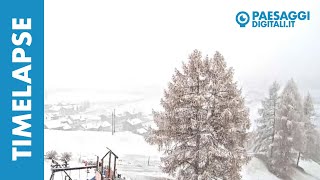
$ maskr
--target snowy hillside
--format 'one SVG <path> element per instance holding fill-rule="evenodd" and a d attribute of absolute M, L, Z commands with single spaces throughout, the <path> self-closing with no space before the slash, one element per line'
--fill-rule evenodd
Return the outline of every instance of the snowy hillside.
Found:
<path fill-rule="evenodd" d="M 95 155 L 102 157 L 107 151 L 107 147 L 111 149 L 119 156 L 118 167 L 118 173 L 122 174 L 126 177 L 130 177 L 134 179 L 141 179 L 146 178 L 153 179 L 150 177 L 166 177 L 166 175 L 161 172 L 159 168 L 160 162 L 160 156 L 156 146 L 151 146 L 147 144 L 142 136 L 134 134 L 130 132 L 125 132 L 117 133 L 113 136 L 108 132 L 82 131 L 69 131 L 49 130 L 45 130 L 45 152 L 52 150 L 56 151 L 59 153 L 68 152 L 72 152 L 73 157 L 72 162 L 75 166 L 80 166 L 79 162 L 83 160 L 90 161 L 95 161 Z M 50 162 L 46 160 L 45 167 L 45 180 L 49 179 L 50 175 Z M 56 180 L 60 180 L 62 175 L 56 175 Z M 146 164 L 150 156 L 150 165 Z M 86 172 L 79 173 L 85 176 Z M 79 172 L 74 172 L 78 176 Z"/>
<path fill-rule="evenodd" d="M 145 180 L 170 179 L 167 175 L 161 172 L 160 167 L 160 159 L 161 155 L 158 151 L 156 146 L 152 146 L 145 142 L 144 138 L 142 136 L 128 132 L 120 132 L 112 136 L 110 132 L 78 131 L 45 130 L 45 152 L 52 150 L 55 150 L 59 153 L 68 152 L 72 152 L 73 156 L 71 164 L 75 166 L 83 165 L 80 160 L 94 160 L 96 154 L 101 157 L 107 150 L 106 147 L 112 149 L 119 157 L 118 172 L 124 176 L 133 180 Z M 252 158 L 248 164 L 242 168 L 242 175 L 244 180 L 278 180 L 278 178 L 268 171 L 266 167 L 262 161 L 256 158 Z M 320 165 L 313 162 L 302 161 L 300 165 L 305 170 L 305 174 L 295 169 L 295 173 L 293 176 L 293 180 L 320 180 Z M 94 176 L 92 171 L 88 174 L 84 171 L 72 173 L 76 180 L 79 176 L 84 179 L 88 176 Z M 48 180 L 50 176 L 50 161 L 45 161 L 45 180 Z M 60 180 L 63 175 L 57 174 L 54 180 Z M 150 156 L 150 164 L 147 163 Z"/>
<path fill-rule="evenodd" d="M 243 169 L 241 173 L 244 180 L 280 180 L 280 179 L 268 171 L 268 170 L 264 163 L 260 160 L 254 157 L 251 160 L 247 165 L 243 167 Z M 301 161 L 300 167 L 304 168 L 305 172 L 302 172 L 297 169 L 294 169 L 294 174 L 291 176 L 292 180 L 319 180 L 320 178 L 320 165 L 314 162 L 310 161 Z"/>
<path fill-rule="evenodd" d="M 84 114 L 98 116 L 103 114 L 109 116 L 111 115 L 111 111 L 115 108 L 117 116 L 118 116 L 126 112 L 135 113 L 141 112 L 146 115 L 150 115 L 153 109 L 157 110 L 160 108 L 159 103 L 162 97 L 163 93 L 162 89 L 156 89 L 145 89 L 144 91 L 132 92 L 111 92 L 99 90 L 94 91 L 92 90 L 84 90 L 70 91 L 66 90 L 54 91 L 50 91 L 45 101 L 47 105 L 51 104 L 62 103 L 60 102 L 79 103 L 85 101 L 90 100 L 91 106 Z M 251 130 L 254 130 L 256 127 L 255 120 L 259 117 L 258 112 L 258 108 L 261 108 L 261 102 L 267 95 L 268 90 L 267 87 L 250 86 L 246 83 L 243 93 L 242 93 L 246 101 L 246 105 L 250 110 Z M 302 95 L 306 94 L 306 92 L 310 91 L 312 98 L 313 96 L 316 115 L 316 119 L 315 123 L 320 127 L 320 90 L 308 90 L 310 89 L 301 91 Z M 64 124 L 59 124 L 62 128 L 67 129 L 69 127 Z M 57 126 L 57 124 L 53 124 L 53 127 Z"/>
<path fill-rule="evenodd" d="M 83 166 L 82 160 L 94 162 L 97 154 L 100 158 L 107 151 L 107 147 L 111 149 L 119 156 L 118 167 L 118 172 L 127 178 L 139 180 L 151 180 L 170 179 L 167 174 L 162 173 L 159 167 L 161 165 L 160 160 L 161 155 L 156 146 L 152 146 L 145 142 L 143 136 L 139 135 L 145 133 L 146 129 L 155 125 L 152 121 L 151 110 L 159 105 L 160 95 L 149 94 L 148 96 L 137 93 L 130 96 L 127 94 L 103 96 L 97 101 L 93 100 L 90 104 L 89 108 L 81 112 L 70 110 L 71 112 L 64 110 L 68 108 L 56 108 L 58 105 L 47 104 L 49 111 L 46 111 L 45 122 L 46 127 L 45 132 L 45 152 L 55 150 L 60 154 L 66 152 L 72 152 L 73 158 L 70 164 L 73 166 Z M 253 157 L 249 163 L 242 168 L 241 174 L 244 180 L 279 180 L 276 176 L 269 172 L 264 163 L 257 158 Z M 243 92 L 246 102 L 246 106 L 250 108 L 251 131 L 256 129 L 255 121 L 258 116 L 258 108 L 261 108 L 261 100 L 266 96 L 267 90 L 258 88 Z M 294 174 L 291 176 L 293 180 L 320 180 L 320 165 L 314 162 L 301 161 L 299 165 L 305 172 L 294 168 Z M 320 93 L 318 92 L 311 92 L 314 99 L 316 114 L 314 123 L 320 127 Z M 111 111 L 116 108 L 116 133 L 113 137 L 110 132 L 111 116 Z M 76 179 L 86 179 L 93 176 L 92 171 L 88 173 L 84 170 L 71 174 Z M 45 180 L 48 180 L 50 175 L 50 163 L 47 159 L 45 162 Z M 58 174 L 55 179 L 60 180 L 63 175 Z M 63 107 L 68 106 L 58 101 L 57 103 Z M 77 99 L 80 103 L 86 99 Z M 79 106 L 76 102 L 73 106 Z M 64 97 L 68 97 L 68 92 Z M 118 100 L 118 96 L 123 97 Z M 78 98 L 84 96 L 75 96 Z M 63 100 L 71 100 L 67 98 Z"/>

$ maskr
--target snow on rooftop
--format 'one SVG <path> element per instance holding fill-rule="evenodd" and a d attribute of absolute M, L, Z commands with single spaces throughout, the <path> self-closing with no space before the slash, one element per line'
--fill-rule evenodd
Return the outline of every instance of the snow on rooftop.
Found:
<path fill-rule="evenodd" d="M 64 130 L 68 130 L 72 128 L 69 124 L 63 123 L 63 128 Z"/>
<path fill-rule="evenodd" d="M 148 131 L 144 128 L 139 128 L 141 129 L 137 129 L 137 131 L 139 134 L 143 134 L 147 132 Z"/>
<path fill-rule="evenodd" d="M 74 109 L 74 106 L 72 105 L 65 105 L 63 106 L 62 107 L 62 108 L 69 109 Z"/>
<path fill-rule="evenodd" d="M 146 122 L 141 125 L 146 129 L 151 128 L 156 130 L 157 129 L 157 125 L 153 122 L 155 121 L 148 121 L 150 122 Z"/>
<path fill-rule="evenodd" d="M 45 126 L 48 126 L 46 127 L 50 129 L 54 129 L 61 128 L 67 130 L 67 129 L 71 129 L 71 127 L 68 123 L 67 121 L 59 120 L 50 120 L 52 121 L 47 121 L 45 122 Z"/>
<path fill-rule="evenodd" d="M 100 116 L 92 115 L 84 115 L 84 118 L 88 120 L 101 120 L 101 117 Z"/>
<path fill-rule="evenodd" d="M 101 126 L 95 123 L 87 123 L 82 125 L 85 129 L 97 129 Z"/>
<path fill-rule="evenodd" d="M 152 120 L 153 119 L 153 115 L 151 114 L 150 114 L 146 116 L 146 118 Z"/>
<path fill-rule="evenodd" d="M 77 120 L 81 119 L 81 115 L 71 115 L 70 117 L 75 120 Z"/>
<path fill-rule="evenodd" d="M 48 126 L 46 127 L 50 129 L 59 128 L 63 126 L 64 125 L 60 122 L 62 121 L 54 120 L 52 121 L 47 121 L 45 122 L 45 126 Z"/>
<path fill-rule="evenodd" d="M 51 120 L 53 116 L 50 114 L 46 114 L 48 113 L 44 114 L 44 120 Z"/>
<path fill-rule="evenodd" d="M 58 121 L 65 122 L 71 124 L 74 122 L 70 119 L 68 118 L 61 118 L 59 119 L 58 120 Z"/>
<path fill-rule="evenodd" d="M 82 127 L 84 127 L 86 129 L 99 129 L 101 127 L 107 127 L 111 126 L 111 124 L 105 121 L 103 122 L 89 122 L 82 125 Z"/>
<path fill-rule="evenodd" d="M 54 107 L 53 105 L 50 109 L 49 107 L 49 110 L 54 111 L 58 111 L 62 108 L 59 106 L 54 105 Z"/>
<path fill-rule="evenodd" d="M 136 125 L 142 123 L 142 120 L 141 120 L 137 118 L 133 118 L 135 119 L 130 119 L 126 121 L 132 125 Z"/>
<path fill-rule="evenodd" d="M 108 127 L 112 125 L 108 122 L 106 121 L 105 121 L 103 122 L 102 122 L 101 126 L 104 127 Z"/>

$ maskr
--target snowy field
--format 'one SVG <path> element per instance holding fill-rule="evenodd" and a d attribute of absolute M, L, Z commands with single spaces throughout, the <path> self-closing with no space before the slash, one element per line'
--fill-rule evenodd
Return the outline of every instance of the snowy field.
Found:
<path fill-rule="evenodd" d="M 172 179 L 160 171 L 160 159 L 161 155 L 158 151 L 156 146 L 152 146 L 145 142 L 144 137 L 128 132 L 120 132 L 112 136 L 110 132 L 78 131 L 67 131 L 45 130 L 45 152 L 52 150 L 55 150 L 59 153 L 68 152 L 72 152 L 73 156 L 71 166 L 81 166 L 81 160 L 95 160 L 95 155 L 102 156 L 107 152 L 107 147 L 114 151 L 119 156 L 119 160 L 117 164 L 118 173 L 130 180 L 157 180 Z M 244 180 L 279 180 L 278 178 L 269 172 L 263 162 L 256 158 L 252 158 L 250 162 L 245 166 L 243 168 L 241 173 Z M 320 165 L 313 162 L 302 161 L 300 165 L 305 170 L 305 174 L 295 169 L 295 174 L 292 176 L 293 180 L 320 180 Z M 85 180 L 94 176 L 92 169 L 88 174 L 85 170 L 80 171 L 73 171 L 70 175 L 76 180 Z M 45 161 L 45 180 L 49 180 L 51 172 L 50 169 L 50 161 Z M 61 172 L 55 175 L 55 180 L 62 180 L 63 176 Z M 148 166 L 148 160 L 150 157 L 150 163 Z"/>
<path fill-rule="evenodd" d="M 51 91 L 47 92 L 47 95 L 45 101 L 46 104 L 55 104 L 60 102 L 79 103 L 85 101 L 90 100 L 91 105 L 86 113 L 90 113 L 92 115 L 110 114 L 113 109 L 115 109 L 117 116 L 127 111 L 133 113 L 141 112 L 146 115 L 152 114 L 152 109 L 156 110 L 160 110 L 161 108 L 159 103 L 161 98 L 163 97 L 163 89 L 156 89 L 154 88 L 148 89 L 133 91 L 115 91 L 93 90 L 63 90 Z M 268 90 L 268 86 L 262 88 L 258 86 L 256 87 L 244 88 L 243 93 L 242 93 L 245 98 L 246 102 L 246 106 L 250 109 L 250 117 L 251 123 L 250 132 L 256 128 L 255 120 L 259 117 L 258 113 L 258 109 L 261 108 L 261 101 L 267 96 Z M 310 92 L 313 99 L 316 112 L 315 122 L 320 128 L 320 90 L 300 90 L 301 95 L 305 95 L 307 91 Z"/>
<path fill-rule="evenodd" d="M 166 179 L 167 175 L 162 173 L 159 168 L 160 162 L 160 154 L 157 150 L 157 146 L 151 146 L 147 144 L 142 136 L 127 132 L 120 132 L 112 136 L 110 132 L 80 131 L 67 131 L 45 130 L 45 152 L 52 150 L 56 150 L 59 154 L 65 152 L 72 152 L 73 158 L 71 164 L 73 166 L 82 166 L 85 164 L 78 163 L 84 160 L 90 160 L 95 161 L 95 155 L 101 157 L 108 151 L 107 147 L 119 156 L 119 160 L 117 164 L 118 173 L 132 180 L 157 179 Z M 45 161 L 45 180 L 49 179 L 51 173 L 50 168 L 50 161 Z M 86 180 L 87 174 L 84 169 L 82 172 L 74 171 L 73 178 L 78 179 L 79 175 Z M 60 180 L 62 176 L 62 173 L 57 173 L 55 180 Z M 93 172 L 90 172 L 88 176 L 93 177 Z M 148 158 L 150 162 L 148 166 Z"/>
<path fill-rule="evenodd" d="M 112 136 L 110 132 L 78 131 L 65 131 L 49 130 L 45 129 L 45 152 L 52 150 L 56 150 L 59 154 L 65 152 L 72 152 L 73 158 L 71 162 L 71 166 L 84 166 L 80 162 L 83 160 L 95 160 L 97 154 L 100 158 L 107 152 L 107 147 L 114 151 L 120 157 L 117 166 L 118 172 L 130 180 L 152 180 L 171 179 L 166 174 L 162 173 L 159 167 L 161 154 L 158 150 L 156 146 L 152 146 L 145 142 L 142 136 L 128 132 L 119 132 Z M 45 99 L 47 103 L 56 103 L 62 100 L 73 102 L 80 102 L 89 99 L 93 102 L 87 113 L 98 115 L 108 112 L 114 108 L 116 109 L 116 113 L 120 114 L 127 111 L 132 112 L 141 112 L 146 115 L 150 114 L 152 109 L 158 109 L 160 100 L 162 93 L 132 93 L 107 93 L 98 91 L 94 93 L 85 92 L 90 96 L 76 94 L 72 92 L 60 92 L 57 94 L 50 93 L 50 98 Z M 278 178 L 268 171 L 263 162 L 256 158 L 252 158 L 250 162 L 244 166 L 241 173 L 244 180 L 278 180 Z M 255 120 L 258 116 L 258 109 L 261 105 L 261 101 L 265 96 L 268 90 L 255 89 L 243 93 L 246 99 L 246 105 L 250 108 L 251 130 L 256 129 Z M 300 166 L 306 171 L 302 172 L 296 169 L 294 175 L 292 175 L 292 180 L 320 180 L 320 165 L 312 162 L 301 161 Z M 315 109 L 317 113 L 315 120 L 320 128 L 320 91 L 310 93 L 314 96 Z M 85 170 L 76 172 L 70 173 L 74 180 L 83 180 L 94 176 L 92 169 L 88 174 Z M 50 161 L 45 161 L 45 180 L 49 180 L 50 174 Z M 55 180 L 62 180 L 64 175 L 57 173 Z M 88 99 L 79 99 L 79 97 L 85 97 Z M 60 96 L 60 100 L 55 98 Z M 148 158 L 150 162 L 148 166 Z"/>

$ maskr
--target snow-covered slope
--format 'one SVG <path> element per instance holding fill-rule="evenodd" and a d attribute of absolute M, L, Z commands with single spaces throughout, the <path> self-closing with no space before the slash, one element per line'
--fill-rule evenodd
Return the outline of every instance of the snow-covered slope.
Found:
<path fill-rule="evenodd" d="M 293 175 L 293 180 L 320 180 L 320 165 L 312 161 L 302 161 L 298 164 L 304 169 L 305 172 L 302 172 L 296 169 L 295 172 L 294 177 Z"/>
<path fill-rule="evenodd" d="M 162 173 L 159 167 L 161 154 L 158 151 L 156 146 L 152 146 L 147 143 L 142 136 L 128 132 L 120 132 L 112 136 L 110 132 L 80 131 L 69 131 L 49 130 L 45 129 L 45 152 L 52 150 L 56 150 L 59 153 L 68 152 L 72 152 L 73 156 L 73 161 L 70 163 L 76 166 L 81 165 L 79 160 L 94 159 L 96 155 L 102 156 L 107 150 L 106 146 L 111 149 L 119 156 L 118 167 L 118 172 L 130 179 L 145 180 L 153 180 L 161 177 L 164 178 L 169 178 L 166 174 Z M 249 163 L 243 167 L 241 173 L 244 180 L 280 180 L 275 176 L 269 172 L 263 162 L 257 158 L 253 157 Z M 297 169 L 292 176 L 293 180 L 320 180 L 320 165 L 311 161 L 301 161 L 300 166 L 305 170 L 305 174 Z M 50 161 L 45 161 L 45 180 L 49 180 L 50 174 Z M 74 176 L 86 177 L 86 172 L 82 172 L 72 172 Z M 62 174 L 56 175 L 55 180 L 61 180 Z M 150 157 L 150 162 L 148 166 L 148 160 Z"/>
<path fill-rule="evenodd" d="M 242 171 L 241 173 L 244 180 L 282 180 L 277 177 L 268 171 L 267 167 L 265 165 L 260 159 L 253 157 L 249 163 L 243 167 Z M 305 172 L 301 172 L 300 170 L 294 168 L 294 172 L 291 176 L 292 180 L 320 180 L 320 165 L 312 161 L 301 161 L 299 165 L 303 168 Z"/>
<path fill-rule="evenodd" d="M 249 163 L 242 168 L 242 173 L 241 171 L 242 177 L 242 179 L 247 180 L 280 180 L 276 176 L 269 172 L 267 168 L 264 163 L 260 160 L 254 157 L 249 161 Z"/>
<path fill-rule="evenodd" d="M 45 152 L 53 150 L 57 151 L 60 154 L 64 152 L 72 152 L 73 158 L 71 163 L 75 166 L 83 166 L 80 162 L 83 160 L 95 161 L 95 155 L 101 157 L 108 151 L 107 147 L 116 153 L 119 157 L 117 165 L 118 165 L 118 173 L 120 173 L 126 177 L 130 177 L 133 179 L 154 179 L 154 177 L 167 177 L 167 175 L 161 172 L 159 167 L 160 163 L 160 154 L 157 149 L 157 146 L 152 146 L 147 143 L 141 135 L 134 134 L 130 132 L 119 132 L 112 136 L 110 132 L 82 131 L 69 131 L 51 130 L 45 129 Z M 50 161 L 45 161 L 45 180 L 48 180 L 50 176 Z M 61 180 L 63 174 L 59 173 L 54 180 Z M 72 172 L 77 175 L 79 174 L 86 175 L 86 171 Z M 148 158 L 149 160 L 149 166 L 148 163 Z"/>

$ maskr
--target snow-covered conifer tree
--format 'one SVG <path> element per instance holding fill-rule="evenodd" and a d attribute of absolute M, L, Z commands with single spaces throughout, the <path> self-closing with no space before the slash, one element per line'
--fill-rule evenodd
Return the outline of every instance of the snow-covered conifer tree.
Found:
<path fill-rule="evenodd" d="M 257 124 L 257 131 L 256 144 L 254 148 L 255 153 L 262 154 L 266 155 L 268 157 L 272 157 L 273 152 L 272 145 L 274 141 L 276 120 L 277 121 L 278 120 L 278 116 L 279 98 L 278 92 L 280 88 L 279 84 L 275 81 L 270 88 L 269 91 L 269 96 L 262 101 L 262 108 L 258 110 L 258 112 L 260 116 L 260 118 L 256 120 Z"/>
<path fill-rule="evenodd" d="M 313 116 L 314 118 L 315 112 L 315 111 L 311 95 L 310 94 L 309 92 L 305 98 L 304 97 L 303 110 L 304 115 L 308 120 L 312 121 Z"/>
<path fill-rule="evenodd" d="M 297 164 L 298 167 L 301 156 L 301 152 L 302 154 L 306 149 L 306 133 L 305 124 L 306 122 L 303 113 L 303 108 L 301 96 L 298 90 L 298 88 L 296 84 L 292 78 L 288 83 L 287 90 L 289 96 L 288 103 L 290 104 L 286 105 L 290 108 L 289 115 L 289 120 L 292 124 L 292 129 L 291 133 L 293 142 L 293 147 L 296 152 L 297 150 L 296 166 Z"/>
<path fill-rule="evenodd" d="M 305 152 L 304 150 L 303 155 L 304 159 L 311 159 L 320 162 L 320 156 L 319 149 L 320 145 L 319 138 L 319 132 L 315 129 L 315 125 L 312 123 L 315 113 L 313 102 L 311 97 L 309 93 L 307 93 L 309 94 L 305 97 L 303 105 L 303 112 L 305 120 L 305 130 L 306 138 L 305 136 L 306 145 Z"/>
<path fill-rule="evenodd" d="M 164 152 L 165 156 L 162 160 L 164 173 L 165 172 L 175 175 L 177 179 L 203 180 L 216 179 L 226 179 L 239 180 L 241 167 L 248 160 L 244 144 L 246 140 L 247 133 L 246 131 L 249 127 L 248 109 L 244 106 L 244 100 L 241 95 L 241 91 L 237 89 L 237 85 L 233 80 L 233 70 L 227 67 L 223 57 L 218 51 L 213 58 L 202 58 L 201 52 L 195 50 L 189 57 L 189 62 L 183 65 L 182 71 L 176 70 L 161 102 L 163 110 L 158 112 L 154 112 L 154 120 L 158 127 L 158 130 L 152 130 L 147 139 L 148 142 L 159 145 Z"/>
<path fill-rule="evenodd" d="M 298 151 L 302 151 L 303 138 L 298 136 L 303 132 L 297 130 L 302 120 L 302 111 L 301 98 L 298 91 L 296 84 L 293 80 L 289 80 L 282 93 L 280 98 L 279 113 L 279 119 L 276 123 L 276 133 L 273 148 L 273 157 L 271 160 L 271 168 L 273 172 L 277 175 L 281 177 L 286 177 L 291 172 L 291 164 L 293 164 L 296 155 L 293 150 L 294 147 Z"/>

